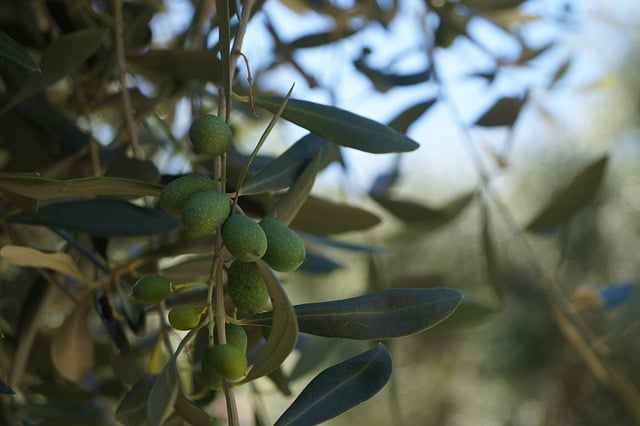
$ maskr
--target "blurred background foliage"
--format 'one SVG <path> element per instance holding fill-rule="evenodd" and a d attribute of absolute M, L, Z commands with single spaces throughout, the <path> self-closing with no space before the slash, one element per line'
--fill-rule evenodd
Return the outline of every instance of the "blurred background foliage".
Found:
<path fill-rule="evenodd" d="M 236 94 L 284 94 L 295 81 L 294 97 L 332 104 L 386 123 L 422 143 L 418 152 L 384 157 L 333 149 L 309 202 L 293 223 L 313 249 L 302 271 L 284 278 L 294 303 L 346 297 L 376 288 L 449 286 L 466 292 L 465 302 L 450 319 L 429 332 L 387 343 L 394 357 L 394 376 L 383 392 L 330 424 L 392 424 L 473 425 L 622 425 L 639 423 L 638 268 L 640 186 L 638 109 L 640 89 L 637 22 L 640 10 L 632 1 L 615 3 L 528 0 L 378 1 L 281 0 L 268 2 L 256 1 L 233 85 Z M 124 70 L 119 67 L 114 3 L 106 1 L 37 0 L 0 2 L 2 102 L 0 121 L 0 171 L 4 174 L 64 179 L 97 176 L 129 177 L 160 184 L 189 171 L 207 172 L 211 166 L 191 153 L 184 135 L 193 116 L 217 109 L 220 79 L 215 1 L 123 1 Z M 153 326 L 126 309 L 111 291 L 127 292 L 118 285 L 94 288 L 92 295 L 65 281 L 62 274 L 12 266 L 5 251 L 1 264 L 0 311 L 2 380 L 20 391 L 18 404 L 2 389 L 2 419 L 11 419 L 13 410 L 23 411 L 34 424 L 114 424 L 112 414 L 124 390 L 158 354 Z M 130 230 L 140 224 L 135 217 L 123 230 L 100 235 L 102 220 L 121 208 L 102 205 L 78 224 L 78 233 L 24 225 L 38 208 L 59 215 L 49 202 L 35 200 L 3 180 L 2 244 L 23 244 L 45 251 L 68 250 L 82 275 L 96 279 L 102 274 L 131 281 L 163 258 L 163 272 L 179 283 L 208 273 L 207 241 L 182 240 L 169 231 L 153 245 Z M 231 118 L 237 152 L 229 157 L 228 176 L 235 177 L 268 118 L 235 101 Z M 293 386 L 302 388 L 307 368 L 322 366 L 360 348 L 355 342 L 318 342 L 309 337 L 287 369 L 302 376 Z M 251 401 L 263 419 L 274 419 L 288 403 L 269 382 L 259 383 L 261 402 L 247 392 L 243 421 L 252 425 Z M 287 149 L 301 133 L 291 125 L 278 124 L 257 164 Z M 115 359 L 109 341 L 126 346 L 133 340 L 140 357 Z M 261 212 L 274 200 L 247 197 L 244 208 Z M 123 110 L 121 81 L 127 84 L 133 110 Z M 175 224 L 159 221 L 149 233 L 171 230 Z M 79 326 L 85 318 L 76 306 L 90 311 L 88 327 Z M 127 128 L 126 114 L 135 117 L 135 132 Z M 326 355 L 326 359 L 307 358 L 313 353 Z"/>

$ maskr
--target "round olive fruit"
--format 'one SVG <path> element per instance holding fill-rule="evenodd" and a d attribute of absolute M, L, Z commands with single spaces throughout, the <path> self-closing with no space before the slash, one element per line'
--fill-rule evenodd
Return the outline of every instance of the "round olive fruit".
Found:
<path fill-rule="evenodd" d="M 245 353 L 235 346 L 230 344 L 222 344 L 212 347 L 208 353 L 213 369 L 224 378 L 232 380 L 238 379 L 244 376 L 248 367 L 247 360 Z"/>
<path fill-rule="evenodd" d="M 303 263 L 306 253 L 304 243 L 297 233 L 282 222 L 272 218 L 265 218 L 259 224 L 264 231 L 267 237 L 267 250 L 262 259 L 270 265 L 274 270 L 282 272 L 292 271 L 296 269 Z"/>
<path fill-rule="evenodd" d="M 215 362 L 213 356 L 213 348 L 208 348 L 205 352 L 202 360 L 201 369 L 201 376 L 203 380 L 208 388 L 218 390 L 222 389 L 224 377 L 219 373 L 215 367 Z"/>
<path fill-rule="evenodd" d="M 158 205 L 161 209 L 170 214 L 176 216 L 180 216 L 183 205 L 190 196 L 196 193 L 215 189 L 215 182 L 206 176 L 197 174 L 190 174 L 175 179 L 167 184 L 162 190 L 159 196 Z"/>
<path fill-rule="evenodd" d="M 233 302 L 240 311 L 248 313 L 255 313 L 261 311 L 268 300 L 269 296 L 266 284 L 259 270 L 258 266 L 254 263 L 243 262 L 236 260 L 230 267 L 227 273 L 228 279 L 228 292 Z"/>
<path fill-rule="evenodd" d="M 197 117 L 192 123 L 189 132 L 190 139 L 194 147 L 194 151 L 200 154 L 221 155 L 229 150 L 231 143 L 232 133 L 230 128 L 223 120 L 216 116 L 211 114 L 207 114 Z"/>
<path fill-rule="evenodd" d="M 172 294 L 172 282 L 167 278 L 160 275 L 146 275 L 138 280 L 133 287 L 132 297 L 137 301 L 149 304 L 155 304 L 160 302 Z"/>
<path fill-rule="evenodd" d="M 168 319 L 171 326 L 177 330 L 190 330 L 194 328 L 200 323 L 201 311 L 191 304 L 181 304 L 183 305 L 178 305 L 171 309 L 168 314 Z"/>
<path fill-rule="evenodd" d="M 218 227 L 222 225 L 226 219 L 230 211 L 229 200 L 225 195 L 215 191 L 204 191 L 192 195 L 187 199 L 182 208 L 181 215 L 184 226 L 194 235 L 201 235 L 210 234 L 216 231 Z"/>
<path fill-rule="evenodd" d="M 235 346 L 240 349 L 242 353 L 246 353 L 247 349 L 248 341 L 248 337 L 244 328 L 240 326 L 235 324 L 227 323 L 225 326 L 226 343 Z M 218 341 L 216 333 L 216 343 Z"/>
<path fill-rule="evenodd" d="M 265 253 L 267 249 L 267 237 L 259 224 L 247 216 L 240 214 L 234 214 L 227 218 L 222 226 L 221 231 L 222 239 L 229 252 L 239 260 L 245 262 L 254 262 L 261 258 Z"/>

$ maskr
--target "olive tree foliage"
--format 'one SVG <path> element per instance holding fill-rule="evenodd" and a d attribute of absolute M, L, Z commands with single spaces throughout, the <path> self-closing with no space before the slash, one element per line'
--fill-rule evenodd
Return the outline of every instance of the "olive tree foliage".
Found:
<path fill-rule="evenodd" d="M 264 13 L 265 1 L 194 1 L 192 19 L 164 46 L 153 45 L 150 22 L 163 11 L 162 1 L 4 1 L 0 24 L 2 106 L 0 110 L 2 219 L 1 346 L 2 424 L 58 420 L 88 424 L 110 416 L 125 424 L 216 424 L 211 401 L 224 397 L 229 424 L 238 424 L 235 390 L 256 380 L 270 380 L 283 395 L 291 395 L 291 383 L 313 368 L 316 375 L 276 420 L 255 415 L 262 424 L 318 424 L 370 399 L 391 377 L 392 361 L 383 341 L 427 330 L 467 307 L 467 316 L 476 313 L 457 290 L 424 283 L 386 288 L 377 258 L 386 256 L 384 248 L 339 238 L 378 227 L 383 219 L 373 210 L 310 194 L 317 175 L 334 162 L 345 166 L 341 154 L 348 149 L 379 155 L 408 155 L 420 145 L 405 134 L 433 106 L 446 101 L 434 53 L 462 39 L 488 52 L 492 51 L 470 32 L 472 22 L 489 23 L 520 48 L 518 57 L 508 59 L 491 54 L 494 66 L 476 73 L 490 85 L 504 67 L 525 67 L 554 45 L 529 46 L 518 29 L 531 19 L 522 0 L 466 0 L 423 3 L 423 40 L 414 48 L 424 59 L 424 68 L 409 73 L 368 61 L 377 46 L 365 46 L 350 65 L 379 92 L 430 84 L 436 95 L 416 99 L 387 123 L 380 123 L 344 109 L 299 98 L 286 80 L 274 94 L 261 83 L 271 70 L 284 65 L 296 71 L 311 88 L 323 85 L 297 54 L 315 47 L 334 47 L 373 26 L 390 27 L 405 2 L 281 2 L 286 8 L 323 17 L 331 28 L 285 41 L 282 29 Z M 157 199 L 166 184 L 178 178 L 170 161 L 180 161 L 184 169 L 210 177 L 237 209 L 255 220 L 274 217 L 302 235 L 307 253 L 299 272 L 281 274 L 258 262 L 270 298 L 269 309 L 252 315 L 238 312 L 226 295 L 226 271 L 231 260 L 218 232 L 200 237 L 187 233 L 180 220 L 157 207 Z M 477 162 L 482 184 L 439 208 L 393 197 L 400 170 L 396 168 L 380 175 L 367 195 L 382 209 L 411 228 L 426 232 L 448 224 L 472 203 L 479 206 L 487 219 L 480 231 L 485 250 L 488 275 L 498 297 L 501 292 L 487 204 L 499 202 L 488 185 L 492 175 Z M 539 279 L 559 325 L 596 375 L 620 394 L 637 415 L 638 393 L 598 347 L 595 336 L 573 311 L 552 280 Z M 353 298 L 298 304 L 287 292 L 311 275 L 327 276 L 327 287 L 346 284 L 331 281 L 331 272 L 346 267 L 337 260 L 343 250 L 371 258 L 369 290 Z M 208 113 L 218 115 L 236 132 L 240 126 L 265 125 L 250 150 L 234 149 L 218 157 L 194 153 L 187 136 L 172 126 L 185 114 L 193 118 Z M 566 225 L 576 212 L 591 202 L 606 169 L 606 156 L 587 164 L 540 212 L 523 231 L 544 231 Z M 248 335 L 247 356 L 250 366 L 245 377 L 211 390 L 201 375 L 202 357 L 215 338 L 224 343 L 225 322 L 242 326 Z M 325 368 L 321 353 L 304 350 L 308 336 L 371 341 L 370 349 Z M 526 90 L 521 96 L 501 98 L 470 126 L 513 128 L 528 97 Z M 172 281 L 173 294 L 159 304 L 142 304 L 130 295 L 137 279 L 159 273 Z M 276 123 L 287 121 L 309 131 L 278 156 L 260 154 Z M 274 49 L 258 65 L 242 52 L 249 24 L 259 20 Z M 204 312 L 194 329 L 179 333 L 166 322 L 168 309 L 190 302 Z M 636 295 L 616 324 L 622 329 L 638 314 Z M 281 366 L 293 351 L 301 353 L 293 375 Z M 550 72 L 550 87 L 563 76 L 567 63 Z M 495 161 L 508 161 L 508 152 Z"/>

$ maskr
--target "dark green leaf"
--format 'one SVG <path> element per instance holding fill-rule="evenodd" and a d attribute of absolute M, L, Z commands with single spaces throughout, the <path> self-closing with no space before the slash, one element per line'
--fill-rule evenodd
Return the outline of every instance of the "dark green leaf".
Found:
<path fill-rule="evenodd" d="M 41 91 L 74 71 L 100 47 L 107 33 L 104 29 L 93 28 L 78 31 L 56 38 L 44 51 L 40 63 L 41 73 L 35 73 L 31 75 L 16 94 L 2 111 L 3 113 L 27 97 Z"/>
<path fill-rule="evenodd" d="M 341 40 L 354 34 L 359 30 L 356 28 L 340 28 L 340 29 L 306 35 L 287 43 L 287 46 L 294 49 L 309 48 L 317 47 L 336 42 L 336 41 Z"/>
<path fill-rule="evenodd" d="M 313 197 L 309 197 L 289 226 L 298 230 L 306 231 L 313 234 L 320 235 L 337 234 L 345 232 L 363 230 L 370 228 L 380 223 L 380 219 L 372 213 L 359 207 L 329 201 Z"/>
<path fill-rule="evenodd" d="M 40 69 L 38 65 L 24 49 L 3 31 L 0 31 L 0 56 L 10 60 L 31 71 L 39 71 Z"/>
<path fill-rule="evenodd" d="M 273 307 L 273 311 L 269 313 L 269 321 L 268 323 L 271 327 L 271 332 L 264 346 L 258 355 L 249 373 L 242 382 L 245 383 L 251 381 L 275 371 L 284 361 L 293 350 L 297 341 L 298 333 L 298 327 L 293 309 L 289 300 L 277 277 L 274 275 L 273 271 L 260 260 L 257 264 L 263 276 L 268 288 L 269 294 Z"/>
<path fill-rule="evenodd" d="M 163 369 L 158 375 L 149 392 L 147 402 L 147 408 L 146 412 L 148 420 L 152 426 L 157 426 L 162 424 L 172 411 L 179 391 L 179 379 L 177 371 L 176 361 L 173 355 Z"/>
<path fill-rule="evenodd" d="M 309 250 L 307 250 L 305 259 L 303 263 L 300 267 L 300 270 L 303 271 L 315 273 L 323 273 L 327 274 L 335 271 L 344 267 L 342 264 L 330 258 L 316 252 Z"/>
<path fill-rule="evenodd" d="M 93 200 L 82 200 L 53 204 L 40 208 L 37 214 L 19 214 L 9 217 L 10 222 L 24 224 L 39 225 L 79 232 L 84 232 L 91 235 L 104 237 L 152 235 L 172 230 L 180 225 L 180 220 L 161 211 L 137 206 L 123 200 L 115 199 L 97 199 Z"/>
<path fill-rule="evenodd" d="M 347 299 L 298 305 L 294 306 L 300 332 L 321 336 L 365 340 L 390 338 L 404 336 L 420 332 L 436 325 L 453 313 L 462 299 L 462 294 L 452 289 L 443 288 L 419 289 L 402 288 L 385 290 Z M 268 325 L 272 315 L 271 311 L 243 319 L 244 323 Z"/>
<path fill-rule="evenodd" d="M 336 144 L 353 148 L 372 153 L 406 152 L 415 150 L 419 147 L 418 143 L 397 132 L 389 127 L 377 122 L 338 108 L 295 99 L 290 99 L 281 117 L 307 129 L 313 133 Z M 259 96 L 254 98 L 254 103 L 258 106 L 273 112 L 277 111 L 283 101 L 283 97 L 265 97 Z"/>
<path fill-rule="evenodd" d="M 7 190 L 13 193 L 39 200 L 49 200 L 58 198 L 79 197 L 110 196 L 158 196 L 163 187 L 147 182 L 123 178 L 107 177 L 94 177 L 60 180 L 31 176 L 14 176 L 0 175 L 0 190 Z"/>
<path fill-rule="evenodd" d="M 207 414 L 204 410 L 196 405 L 181 393 L 179 393 L 174 405 L 175 409 L 182 419 L 184 419 L 190 426 L 211 426 L 213 418 Z"/>
<path fill-rule="evenodd" d="M 0 381 L 0 395 L 15 395 L 15 393 L 12 388 L 3 381 Z"/>
<path fill-rule="evenodd" d="M 124 396 L 115 412 L 115 416 L 118 421 L 126 426 L 137 426 L 146 424 L 147 420 L 147 402 L 149 394 L 156 379 L 157 375 L 148 375 L 141 378 Z"/>
<path fill-rule="evenodd" d="M 471 299 L 467 296 L 465 296 L 454 313 L 435 330 L 440 333 L 447 333 L 451 331 L 461 330 L 481 324 L 499 311 L 495 308 L 488 305 L 476 302 Z"/>
<path fill-rule="evenodd" d="M 474 198 L 475 192 L 463 194 L 463 195 L 451 201 L 447 204 L 441 207 L 435 208 L 409 201 L 388 199 L 385 195 L 371 194 L 372 198 L 388 211 L 399 219 L 407 223 L 419 225 L 427 230 L 433 230 L 446 224 L 455 218 L 471 201 Z"/>
<path fill-rule="evenodd" d="M 519 115 L 522 107 L 525 101 L 525 98 L 517 97 L 505 97 L 497 100 L 495 104 L 488 109 L 473 125 L 486 127 L 509 126 L 513 126 Z"/>
<path fill-rule="evenodd" d="M 578 211 L 592 200 L 595 196 L 602 180 L 608 159 L 605 155 L 584 168 L 580 173 L 576 175 L 568 185 L 559 191 L 555 195 L 535 218 L 526 226 L 526 230 L 531 231 L 545 231 L 565 223 Z"/>
<path fill-rule="evenodd" d="M 128 62 L 141 67 L 154 74 L 158 73 L 181 80 L 188 80 L 192 79 L 210 82 L 217 82 L 221 81 L 222 75 L 222 68 L 220 60 L 214 51 L 202 51 L 178 49 L 152 49 L 141 55 L 132 56 L 128 57 Z"/>
<path fill-rule="evenodd" d="M 321 237 L 304 232 L 298 232 L 301 237 L 306 241 L 315 244 L 317 244 L 332 248 L 351 251 L 382 254 L 389 251 L 385 248 L 374 246 L 367 244 L 363 244 L 341 240 L 337 240 L 333 238 Z"/>
<path fill-rule="evenodd" d="M 433 99 L 415 104 L 403 111 L 390 121 L 388 125 L 397 131 L 405 134 L 409 127 L 429 109 L 436 103 L 438 98 Z"/>
<path fill-rule="evenodd" d="M 254 194 L 282 189 L 290 186 L 296 181 L 310 161 L 317 156 L 324 157 L 328 150 L 328 142 L 312 134 L 309 134 L 298 141 L 278 157 L 261 169 L 243 185 L 239 192 L 241 195 Z"/>
<path fill-rule="evenodd" d="M 334 339 L 327 339 L 310 335 L 304 335 L 304 343 L 299 350 L 300 355 L 290 374 L 289 378 L 291 382 L 313 371 L 317 371 L 318 368 L 336 348 L 336 347 L 344 342 Z"/>
<path fill-rule="evenodd" d="M 291 405 L 276 422 L 276 426 L 293 425 L 315 425 L 337 416 L 367 400 L 377 393 L 387 382 L 390 377 L 392 369 L 392 360 L 386 348 L 381 344 L 377 344 L 374 348 L 323 371 L 310 382 Z"/>
<path fill-rule="evenodd" d="M 321 167 L 321 155 L 317 155 L 309 162 L 300 175 L 287 192 L 280 196 L 273 208 L 269 211 L 269 216 L 279 220 L 288 225 L 293 221 L 309 196 L 316 177 Z"/>
<path fill-rule="evenodd" d="M 519 6 L 525 0 L 463 0 L 464 4 L 469 7 L 481 11 L 492 11 L 502 9 L 511 8 Z"/>

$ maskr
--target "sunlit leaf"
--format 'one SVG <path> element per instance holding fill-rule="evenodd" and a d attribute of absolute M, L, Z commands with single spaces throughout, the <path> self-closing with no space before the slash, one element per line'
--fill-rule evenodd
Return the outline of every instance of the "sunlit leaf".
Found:
<path fill-rule="evenodd" d="M 306 231 L 318 235 L 338 234 L 343 232 L 363 230 L 370 228 L 380 223 L 380 218 L 372 213 L 359 207 L 325 200 L 313 197 L 309 197 L 301 208 L 297 215 L 290 225 L 297 230 Z"/>
<path fill-rule="evenodd" d="M 9 220 L 14 223 L 49 226 L 55 228 L 62 228 L 70 231 L 83 232 L 96 236 L 109 237 L 151 235 L 168 231 L 180 226 L 180 220 L 161 211 L 137 206 L 123 200 L 115 199 L 97 199 L 93 200 L 80 200 L 48 205 L 39 209 L 38 213 L 34 215 L 26 214 L 18 214 L 10 217 Z"/>
<path fill-rule="evenodd" d="M 353 148 L 372 153 L 406 152 L 415 150 L 419 147 L 417 143 L 391 128 L 380 123 L 339 108 L 294 99 L 290 99 L 283 113 L 282 117 L 304 128 L 321 137 L 339 145 Z M 277 111 L 284 98 L 259 96 L 254 98 L 254 103 L 258 106 L 273 112 Z"/>
<path fill-rule="evenodd" d="M 15 395 L 15 393 L 11 387 L 5 383 L 6 382 L 0 380 L 0 395 Z"/>
<path fill-rule="evenodd" d="M 269 324 L 271 327 L 271 332 L 264 346 L 258 355 L 249 373 L 242 382 L 245 383 L 268 374 L 279 367 L 294 349 L 298 336 L 298 327 L 293 309 L 285 291 L 277 278 L 271 270 L 261 260 L 257 264 L 266 282 L 273 307 L 273 311 L 269 314 Z"/>
<path fill-rule="evenodd" d="M 31 71 L 39 71 L 40 69 L 38 65 L 22 47 L 4 32 L 0 30 L 0 56 L 14 62 Z"/>
<path fill-rule="evenodd" d="M 71 277 L 79 281 L 83 282 L 83 277 L 74 260 L 66 253 L 59 252 L 51 253 L 46 253 L 30 247 L 11 245 L 5 245 L 0 250 L 0 256 L 10 263 L 17 266 L 50 269 Z"/>
<path fill-rule="evenodd" d="M 407 108 L 391 120 L 388 125 L 392 128 L 401 133 L 405 133 L 412 124 L 417 120 L 436 103 L 438 99 L 434 98 L 426 101 L 420 102 Z"/>
<path fill-rule="evenodd" d="M 269 213 L 269 216 L 279 220 L 287 225 L 292 222 L 308 198 L 318 173 L 321 168 L 321 162 L 322 160 L 320 155 L 316 155 L 306 166 L 296 181 L 291 186 L 288 191 L 281 195 L 276 203 Z"/>
<path fill-rule="evenodd" d="M 347 299 L 298 305 L 294 306 L 300 332 L 321 336 L 366 340 L 391 338 L 414 334 L 432 327 L 444 320 L 455 311 L 462 298 L 462 294 L 452 289 L 443 288 L 419 289 L 402 288 L 385 290 Z M 266 312 L 243 319 L 245 323 L 266 325 L 270 323 L 272 312 Z"/>
<path fill-rule="evenodd" d="M 147 423 L 147 402 L 149 394 L 155 382 L 157 376 L 153 375 L 148 375 L 143 377 L 131 387 L 121 400 L 115 413 L 115 416 L 118 421 L 126 426 L 139 426 Z"/>
<path fill-rule="evenodd" d="M 149 392 L 148 396 L 146 413 L 149 423 L 153 426 L 161 425 L 173 410 L 174 406 L 179 390 L 179 379 L 177 370 L 175 357 L 172 356 L 162 371 L 157 376 Z"/>
<path fill-rule="evenodd" d="M 565 223 L 578 211 L 593 199 L 603 178 L 608 159 L 605 155 L 587 166 L 571 180 L 568 185 L 558 191 L 535 218 L 524 228 L 529 231 L 544 231 Z"/>
<path fill-rule="evenodd" d="M 140 55 L 130 56 L 126 60 L 130 63 L 139 66 L 149 72 L 155 74 L 160 74 L 182 80 L 188 80 L 192 79 L 210 82 L 217 82 L 221 81 L 222 75 L 222 69 L 221 62 L 215 51 L 186 50 L 182 49 L 152 49 Z"/>
<path fill-rule="evenodd" d="M 305 169 L 312 159 L 317 156 L 324 157 L 328 149 L 328 142 L 312 134 L 308 134 L 293 145 L 283 153 L 261 169 L 244 184 L 242 186 L 239 192 L 242 195 L 253 194 L 282 189 L 291 186 Z"/>
<path fill-rule="evenodd" d="M 479 118 L 475 121 L 474 125 L 486 127 L 507 126 L 513 126 L 516 121 L 525 102 L 525 98 L 521 97 L 504 97 L 499 99 Z"/>
<path fill-rule="evenodd" d="M 113 196 L 159 196 L 162 186 L 143 181 L 123 178 L 107 177 L 92 177 L 61 180 L 45 178 L 34 176 L 16 176 L 0 175 L 0 190 L 7 190 L 20 195 L 40 200 L 50 200 L 58 198 L 78 197 Z"/>
<path fill-rule="evenodd" d="M 422 229 L 428 230 L 432 230 L 442 226 L 448 223 L 464 210 L 474 198 L 475 192 L 470 192 L 456 198 L 445 205 L 437 208 L 427 206 L 410 201 L 390 199 L 383 195 L 371 194 L 373 199 L 393 215 L 402 221 L 409 224 L 420 225 Z"/>
<path fill-rule="evenodd" d="M 27 97 L 41 91 L 75 70 L 99 48 L 105 38 L 107 31 L 99 28 L 91 28 L 64 35 L 55 39 L 44 51 L 40 63 L 41 73 L 31 74 L 8 104 L 3 108 L 2 113 L 14 106 Z"/>
<path fill-rule="evenodd" d="M 87 319 L 88 298 L 83 298 L 75 307 L 71 314 L 66 318 L 53 339 L 51 346 L 51 359 L 54 366 L 60 375 L 66 379 L 76 383 L 80 381 L 86 373 L 90 372 L 94 364 L 94 347 L 91 335 L 88 328 Z"/>
<path fill-rule="evenodd" d="M 377 393 L 386 384 L 390 377 L 392 369 L 392 360 L 386 348 L 381 344 L 377 344 L 374 348 L 326 369 L 317 375 L 305 388 L 275 423 L 276 426 L 293 425 L 315 425 L 337 416 L 367 400 Z"/>

